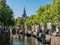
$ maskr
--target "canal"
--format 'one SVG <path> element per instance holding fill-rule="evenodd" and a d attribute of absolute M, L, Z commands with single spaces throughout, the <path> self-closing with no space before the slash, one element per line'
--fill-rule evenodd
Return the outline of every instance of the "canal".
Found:
<path fill-rule="evenodd" d="M 13 35 L 8 38 L 5 37 L 8 37 L 3 35 L 2 39 L 1 37 L 0 40 L 0 45 L 46 45 L 44 44 L 43 44 L 35 38 L 31 36 L 32 37 L 28 37 L 24 35 L 19 35 L 21 34 L 17 35 Z"/>
<path fill-rule="evenodd" d="M 22 35 L 13 35 L 12 39 L 11 37 L 10 40 L 10 45 L 45 45 L 43 44 L 35 38 L 33 37 L 29 37 Z"/>

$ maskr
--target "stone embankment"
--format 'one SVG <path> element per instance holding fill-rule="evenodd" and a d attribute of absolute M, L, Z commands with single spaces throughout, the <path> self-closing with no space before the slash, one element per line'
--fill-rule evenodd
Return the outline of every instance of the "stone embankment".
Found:
<path fill-rule="evenodd" d="M 60 37 L 55 36 L 51 35 L 46 35 L 46 39 L 52 38 L 51 39 L 51 45 L 60 45 Z"/>

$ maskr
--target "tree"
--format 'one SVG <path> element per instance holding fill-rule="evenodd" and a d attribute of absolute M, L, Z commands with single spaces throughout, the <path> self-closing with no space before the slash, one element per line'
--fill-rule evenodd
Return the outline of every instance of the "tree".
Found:
<path fill-rule="evenodd" d="M 4 27 L 7 26 L 12 25 L 11 21 L 12 22 L 14 23 L 13 18 L 13 12 L 11 8 L 6 4 L 6 0 L 0 0 L 0 22 L 3 23 Z"/>
<path fill-rule="evenodd" d="M 21 27 L 21 26 L 23 22 L 22 23 L 22 19 L 23 18 L 19 17 L 15 19 L 15 26 Z"/>
<path fill-rule="evenodd" d="M 29 25 L 33 25 L 43 23 L 41 24 L 46 24 L 49 20 L 52 24 L 53 26 L 53 24 L 56 25 L 60 23 L 60 0 L 56 1 L 58 0 L 52 0 L 54 1 L 50 4 L 48 4 L 44 6 L 39 6 L 41 7 L 37 10 L 37 14 L 31 16 L 26 20 L 26 24 Z"/>

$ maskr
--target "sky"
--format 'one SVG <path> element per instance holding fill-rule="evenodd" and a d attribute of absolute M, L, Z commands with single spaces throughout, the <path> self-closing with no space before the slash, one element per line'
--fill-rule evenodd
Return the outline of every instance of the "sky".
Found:
<path fill-rule="evenodd" d="M 36 14 L 36 12 L 40 6 L 43 6 L 52 2 L 52 0 L 6 0 L 8 5 L 9 5 L 12 10 L 13 10 L 14 14 L 13 14 L 15 18 L 20 17 L 22 16 L 24 8 L 25 7 L 27 15 L 28 16 L 32 16 L 30 15 Z"/>

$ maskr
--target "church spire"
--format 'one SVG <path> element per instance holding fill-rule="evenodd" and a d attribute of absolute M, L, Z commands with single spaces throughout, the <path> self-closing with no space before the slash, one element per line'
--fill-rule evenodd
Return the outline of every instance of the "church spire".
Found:
<path fill-rule="evenodd" d="M 23 14 L 22 17 L 27 17 L 26 11 L 24 6 Z"/>
<path fill-rule="evenodd" d="M 27 16 L 25 8 L 25 6 L 23 11 L 22 18 L 22 22 L 21 29 L 24 30 L 25 30 L 25 25 L 24 25 L 27 18 Z"/>

